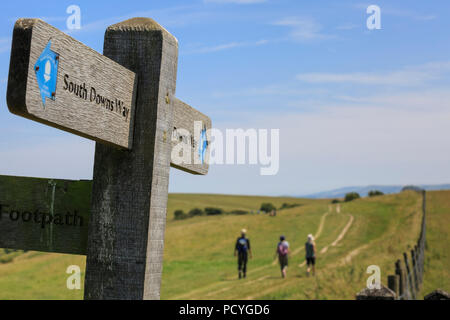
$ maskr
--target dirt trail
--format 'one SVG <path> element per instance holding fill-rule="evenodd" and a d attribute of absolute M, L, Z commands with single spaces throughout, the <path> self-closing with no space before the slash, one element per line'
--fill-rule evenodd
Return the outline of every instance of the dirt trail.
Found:
<path fill-rule="evenodd" d="M 271 276 L 267 275 L 262 277 L 261 277 L 257 279 L 248 281 L 249 282 L 244 282 L 240 285 L 242 286 L 246 286 L 250 284 L 256 283 L 257 282 L 262 281 L 270 277 Z M 228 291 L 233 288 L 231 285 L 230 287 L 226 287 L 219 290 L 214 291 L 207 294 L 206 296 L 209 297 L 214 295 L 220 293 L 227 291 Z"/>
<path fill-rule="evenodd" d="M 334 242 L 327 246 L 323 248 L 320 252 L 320 254 L 325 254 L 328 250 L 330 246 L 336 246 L 344 237 L 348 230 L 351 226 L 353 222 L 354 218 L 353 216 L 349 214 L 350 218 L 348 222 L 344 228 L 338 236 Z M 297 266 L 300 267 L 300 268 L 305 266 L 306 265 L 306 261 L 305 261 Z"/>
<path fill-rule="evenodd" d="M 354 218 L 353 216 L 349 214 L 350 218 L 349 221 L 337 238 L 334 242 L 327 246 L 323 248 L 320 252 L 322 254 L 326 253 L 329 247 L 332 246 L 334 247 L 335 246 L 343 239 L 348 230 L 351 226 L 353 222 Z"/>
<path fill-rule="evenodd" d="M 321 217 L 321 218 L 318 229 L 315 236 L 314 235 L 315 239 L 319 238 L 322 232 L 325 222 L 326 216 L 331 212 L 329 211 L 327 212 L 325 212 Z M 301 246 L 300 247 L 293 251 L 290 255 L 290 256 L 294 256 L 300 253 L 304 248 L 305 247 Z M 272 263 L 272 265 L 276 265 L 278 263 L 278 259 L 276 258 Z M 264 268 L 266 267 L 265 265 Z"/>

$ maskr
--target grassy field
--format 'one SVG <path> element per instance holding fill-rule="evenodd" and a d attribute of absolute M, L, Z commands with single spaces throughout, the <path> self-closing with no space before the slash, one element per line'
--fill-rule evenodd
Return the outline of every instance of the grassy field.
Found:
<path fill-rule="evenodd" d="M 427 239 L 425 261 L 425 280 L 422 295 L 424 296 L 437 288 L 450 292 L 450 232 L 449 228 L 450 222 L 450 191 L 436 191 L 427 193 Z"/>
<path fill-rule="evenodd" d="M 381 269 L 383 283 L 394 270 L 394 262 L 418 239 L 421 217 L 421 196 L 413 191 L 398 194 L 362 199 L 340 205 L 340 210 L 328 200 L 211 195 L 170 194 L 169 198 L 163 278 L 161 293 L 163 299 L 353 299 L 356 293 L 365 287 L 367 277 L 366 270 L 369 265 L 378 265 Z M 83 290 L 66 290 L 66 268 L 70 265 L 78 265 L 84 270 L 86 258 L 78 256 L 29 252 L 21 254 L 12 252 L 0 254 L 0 299 L 82 299 Z M 428 193 L 428 219 L 426 265 L 424 294 L 438 288 L 449 291 L 449 241 L 450 191 Z M 271 202 L 278 208 L 284 203 L 301 205 L 291 209 L 279 210 L 276 217 L 260 214 L 207 216 L 196 217 L 183 220 L 173 220 L 173 212 L 178 209 L 188 211 L 193 208 L 217 207 L 229 212 L 237 209 L 257 212 L 262 202 Z M 241 228 L 247 228 L 254 256 L 249 263 L 248 277 L 244 280 L 237 280 L 236 260 L 233 256 L 233 246 Z M 318 248 L 316 277 L 307 277 L 305 273 L 303 246 L 308 233 L 316 234 Z M 291 245 L 291 254 L 287 279 L 281 279 L 278 265 L 274 261 L 274 253 L 278 238 L 283 233 Z"/>

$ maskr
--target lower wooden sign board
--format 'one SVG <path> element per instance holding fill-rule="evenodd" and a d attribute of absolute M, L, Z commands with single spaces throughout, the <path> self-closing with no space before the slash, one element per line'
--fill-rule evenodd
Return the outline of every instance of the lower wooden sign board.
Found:
<path fill-rule="evenodd" d="M 0 248 L 16 249 L 86 255 L 92 181 L 81 181 L 59 180 L 6 176 L 0 176 Z"/>

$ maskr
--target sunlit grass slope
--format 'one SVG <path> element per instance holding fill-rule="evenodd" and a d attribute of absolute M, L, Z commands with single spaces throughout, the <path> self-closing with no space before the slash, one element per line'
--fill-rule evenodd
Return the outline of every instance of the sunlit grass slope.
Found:
<path fill-rule="evenodd" d="M 340 205 L 340 212 L 336 212 L 336 206 L 324 217 L 329 210 L 329 202 L 319 201 L 311 201 L 298 208 L 280 211 L 276 218 L 263 215 L 232 216 L 197 218 L 171 223 L 166 233 L 167 245 L 163 278 L 162 298 L 169 299 L 279 299 L 353 299 L 355 294 L 365 286 L 367 277 L 366 270 L 369 265 L 377 265 L 381 267 L 383 280 L 394 271 L 394 261 L 418 238 L 421 215 L 421 196 L 413 191 L 399 194 L 360 200 Z M 246 280 L 237 281 L 236 262 L 232 255 L 234 242 L 242 227 L 248 228 L 255 258 L 249 262 L 249 274 Z M 322 231 L 317 240 L 318 251 L 317 264 L 318 271 L 316 277 L 305 277 L 305 266 L 299 267 L 304 261 L 303 247 L 306 237 L 309 233 L 317 234 L 322 218 L 324 222 Z M 288 278 L 282 281 L 277 265 L 272 263 L 279 234 L 284 234 L 290 242 L 293 253 L 291 257 Z M 319 253 L 326 247 L 326 251 Z"/>
<path fill-rule="evenodd" d="M 339 213 L 335 204 L 330 209 L 329 200 L 212 195 L 170 194 L 169 199 L 161 299 L 353 299 L 355 294 L 365 286 L 367 277 L 366 268 L 370 265 L 379 265 L 382 273 L 382 282 L 386 282 L 387 275 L 393 273 L 395 260 L 416 241 L 419 233 L 421 214 L 421 196 L 413 191 L 399 194 L 357 200 L 350 203 L 341 204 Z M 69 265 L 78 265 L 84 270 L 86 258 L 79 256 L 28 252 L 19 256 L 15 253 L 0 254 L 8 263 L 0 263 L 0 299 L 82 299 L 84 290 L 69 291 L 66 287 L 68 274 L 64 273 Z M 448 290 L 448 271 L 449 267 L 448 244 L 450 192 L 428 192 L 428 246 L 424 291 L 432 291 L 438 286 Z M 203 216 L 180 220 L 173 220 L 173 212 L 178 209 L 188 211 L 194 208 L 217 207 L 229 212 L 238 209 L 257 212 L 262 202 L 270 202 L 279 208 L 283 203 L 302 204 L 298 207 L 279 211 L 275 218 L 262 214 Z M 241 228 L 246 228 L 251 241 L 254 257 L 249 263 L 248 279 L 237 280 L 236 260 L 233 256 L 233 246 Z M 316 277 L 307 277 L 305 273 L 303 246 L 308 233 L 319 234 L 316 242 L 318 247 L 317 272 Z M 282 233 L 287 237 L 292 249 L 287 279 L 282 280 L 274 256 L 277 239 Z"/>
<path fill-rule="evenodd" d="M 425 263 L 424 286 L 422 292 L 423 296 L 438 288 L 450 292 L 450 191 L 437 191 L 427 193 L 427 215 L 427 238 L 425 258 Z"/>

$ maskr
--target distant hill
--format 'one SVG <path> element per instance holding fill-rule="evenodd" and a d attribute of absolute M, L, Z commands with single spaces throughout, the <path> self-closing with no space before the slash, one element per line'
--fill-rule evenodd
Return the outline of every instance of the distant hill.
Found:
<path fill-rule="evenodd" d="M 308 195 L 302 195 L 301 197 L 318 199 L 329 198 L 341 198 L 345 197 L 345 194 L 349 192 L 356 192 L 363 196 L 367 196 L 369 191 L 373 190 L 377 190 L 381 191 L 386 194 L 398 193 L 406 186 L 400 185 L 370 185 L 368 186 L 359 186 L 345 187 L 327 191 L 312 194 Z M 450 190 L 450 184 L 443 184 L 441 185 L 418 185 L 416 186 L 429 191 L 436 190 Z"/>

